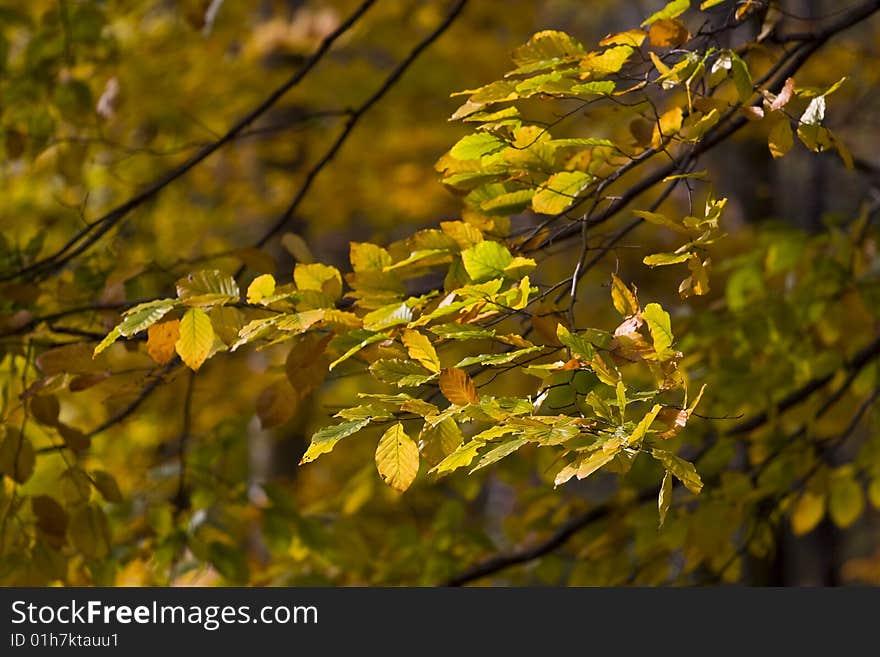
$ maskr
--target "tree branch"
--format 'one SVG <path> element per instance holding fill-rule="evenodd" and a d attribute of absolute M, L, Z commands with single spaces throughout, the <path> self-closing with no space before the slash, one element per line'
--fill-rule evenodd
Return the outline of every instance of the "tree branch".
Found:
<path fill-rule="evenodd" d="M 375 92 L 358 107 L 350 112 L 344 128 L 320 159 L 312 166 L 292 200 L 286 209 L 256 242 L 255 246 L 262 247 L 285 227 L 308 192 L 317 176 L 334 158 L 362 117 L 385 96 L 422 52 L 426 49 L 447 30 L 462 11 L 468 0 L 458 0 L 441 23 L 414 48 L 394 69 Z M 240 275 L 244 267 L 236 271 L 236 278 Z"/>
<path fill-rule="evenodd" d="M 57 270 L 75 258 L 86 252 L 133 210 L 156 195 L 168 185 L 184 175 L 212 154 L 233 140 L 291 89 L 300 83 L 325 55 L 337 39 L 350 29 L 377 0 L 365 0 L 354 12 L 331 33 L 325 37 L 317 49 L 302 65 L 297 72 L 275 90 L 256 107 L 238 121 L 223 135 L 215 141 L 206 145 L 181 164 L 162 175 L 145 189 L 92 223 L 78 233 L 56 252 L 45 258 L 18 270 L 0 275 L 0 281 L 28 278 L 38 279 Z"/>

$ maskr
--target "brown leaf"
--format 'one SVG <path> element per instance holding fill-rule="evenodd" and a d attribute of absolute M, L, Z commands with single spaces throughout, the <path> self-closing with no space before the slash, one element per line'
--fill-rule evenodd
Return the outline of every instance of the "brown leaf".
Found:
<path fill-rule="evenodd" d="M 76 452 L 82 451 L 86 449 L 90 446 L 90 440 L 83 432 L 78 429 L 59 423 L 57 429 L 64 442 L 67 447 Z"/>
<path fill-rule="evenodd" d="M 75 377 L 70 381 L 69 388 L 70 392 L 77 392 L 85 390 L 106 380 L 109 376 L 109 372 L 98 372 L 94 373 L 88 373 L 79 375 Z"/>
<path fill-rule="evenodd" d="M 148 332 L 147 351 L 151 358 L 159 365 L 164 365 L 170 362 L 175 354 L 175 345 L 178 340 L 180 335 L 179 331 L 180 321 L 176 319 L 155 323 L 148 328 Z"/>
<path fill-rule="evenodd" d="M 50 349 L 39 355 L 36 359 L 36 365 L 43 374 L 47 376 L 62 373 L 89 373 L 103 368 L 101 355 L 93 359 L 93 348 L 83 342 L 77 342 Z"/>
<path fill-rule="evenodd" d="M 60 405 L 57 398 L 53 395 L 39 395 L 31 398 L 29 406 L 31 416 L 39 423 L 46 426 L 56 426 L 60 410 Z"/>
<path fill-rule="evenodd" d="M 286 379 L 279 379 L 268 386 L 261 392 L 256 401 L 256 411 L 261 423 L 262 428 L 266 429 L 283 424 L 293 416 L 299 404 L 299 396 Z"/>
<path fill-rule="evenodd" d="M 31 504 L 34 514 L 37 518 L 36 524 L 39 529 L 52 537 L 63 538 L 66 533 L 68 524 L 68 516 L 61 505 L 56 500 L 49 496 L 45 495 L 38 495 L 31 498 Z"/>
<path fill-rule="evenodd" d="M 456 368 L 446 368 L 440 372 L 439 382 L 441 391 L 448 401 L 456 405 L 477 404 L 479 400 L 474 383 L 467 373 L 463 370 Z"/>

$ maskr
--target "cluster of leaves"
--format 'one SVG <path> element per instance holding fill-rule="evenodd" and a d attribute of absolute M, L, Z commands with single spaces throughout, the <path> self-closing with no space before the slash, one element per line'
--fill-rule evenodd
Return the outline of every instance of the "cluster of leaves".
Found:
<path fill-rule="evenodd" d="M 875 399 L 877 345 L 845 327 L 875 322 L 877 264 L 869 205 L 847 229 L 834 226 L 814 238 L 772 226 L 728 238 L 725 214 L 734 203 L 705 185 L 710 172 L 696 170 L 700 156 L 744 125 L 774 159 L 800 150 L 835 151 L 848 170 L 855 160 L 825 120 L 827 97 L 850 85 L 801 86 L 794 50 L 774 49 L 774 18 L 760 2 L 735 3 L 724 30 L 755 21 L 758 37 L 740 47 L 722 46 L 704 21 L 723 3 L 674 0 L 633 29 L 604 37 L 594 51 L 563 31 L 541 31 L 513 52 L 513 68 L 503 78 L 469 91 L 451 119 L 468 130 L 435 164 L 445 188 L 462 199 L 461 217 L 386 244 L 352 232 L 346 258 L 317 262 L 301 236 L 288 232 L 281 244 L 297 264 L 280 270 L 266 250 L 235 244 L 233 265 L 165 269 L 119 263 L 106 251 L 41 288 L 10 284 L 0 326 L 11 335 L 29 335 L 26 351 L 10 346 L 10 373 L 21 374 L 20 406 L 2 406 L 0 576 L 29 561 L 49 581 L 71 581 L 71 570 L 88 563 L 87 581 L 115 581 L 109 557 L 172 572 L 189 556 L 235 582 L 254 581 L 239 537 L 258 528 L 272 566 L 260 569 L 262 581 L 439 581 L 496 545 L 483 529 L 468 535 L 467 507 L 497 477 L 518 487 L 521 516 L 504 528 L 513 540 L 525 539 L 584 509 L 605 519 L 577 482 L 589 477 L 598 492 L 616 474 L 604 504 L 627 512 L 585 532 L 581 563 L 567 576 L 572 583 L 664 582 L 701 573 L 732 581 L 741 577 L 744 554 L 764 559 L 773 552 L 777 527 L 786 520 L 797 535 L 811 531 L 828 515 L 839 528 L 852 527 L 870 502 L 880 507 L 878 440 L 872 433 L 845 461 L 838 455 Z M 27 84 L 42 112 L 69 118 L 62 91 L 87 69 L 64 66 L 64 49 L 103 68 L 115 44 L 99 13 L 63 3 L 38 26 L 28 25 L 30 47 L 12 58 L 6 97 Z M 279 484 L 256 484 L 248 470 L 247 419 L 254 409 L 263 429 L 321 423 L 298 453 L 302 463 L 346 463 L 339 497 L 299 505 Z M 113 467 L 130 457 L 123 447 L 93 448 L 92 437 L 133 414 L 152 389 L 186 380 L 181 436 L 157 447 L 148 426 L 131 431 L 131 448 L 157 450 L 161 464 L 127 463 L 144 494 L 128 505 Z M 354 518 L 372 498 L 395 499 L 403 490 L 433 518 L 422 534 L 357 526 Z M 31 313 L 46 297 L 100 290 L 99 321 L 59 328 Z M 8 158 L 25 157 L 24 134 L 35 158 L 47 144 L 27 103 L 3 117 Z M 58 399 L 112 388 L 125 402 L 91 433 L 75 428 L 95 415 Z M 642 224 L 656 238 L 612 274 L 592 271 L 629 231 Z M 192 448 L 194 381 L 230 406 Z M 3 242 L 6 267 L 26 267 L 41 255 L 42 232 L 21 248 Z M 724 416 L 746 418 L 735 427 L 692 421 L 701 403 Z M 246 376 L 259 383 L 245 402 L 227 393 L 228 379 Z M 576 243 L 574 263 L 554 264 L 550 247 Z M 45 126 L 46 135 L 89 134 L 89 129 L 60 122 Z M 64 466 L 39 478 L 38 458 L 58 453 Z M 636 221 L 609 236 L 598 227 L 625 213 Z M 314 420 L 331 389 L 336 421 Z M 331 188 L 319 216 L 333 215 L 342 195 Z M 87 340 L 41 346 L 40 339 L 57 333 Z M 828 413 L 839 401 L 856 421 L 851 425 Z M 58 158 L 81 173 L 85 162 L 58 149 Z M 432 488 L 451 494 L 445 503 L 417 497 Z M 136 234 L 145 253 L 161 235 Z M 278 38 L 290 49 L 294 34 L 270 35 L 245 45 Z M 376 544 L 388 558 L 361 562 Z M 166 190 L 158 209 L 181 198 Z M 296 476 L 321 478 L 320 464 Z M 544 581 L 561 579 L 550 560 Z M 26 385 L 32 359 L 41 377 Z M 783 416 L 795 403 L 805 410 L 796 417 Z M 379 184 L 384 199 L 400 192 Z M 327 512 L 341 516 L 330 532 Z M 86 86 L 81 103 L 96 103 Z M 418 205 L 409 195 L 396 208 Z M 37 50 L 55 48 L 44 62 Z"/>

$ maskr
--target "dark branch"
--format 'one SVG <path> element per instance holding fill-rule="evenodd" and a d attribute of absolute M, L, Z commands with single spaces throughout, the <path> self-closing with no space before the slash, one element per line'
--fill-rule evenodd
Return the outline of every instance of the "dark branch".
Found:
<path fill-rule="evenodd" d="M 261 247 L 279 233 L 290 220 L 320 173 L 334 158 L 362 117 L 385 96 L 422 52 L 441 36 L 451 25 L 464 8 L 468 0 L 458 0 L 442 22 L 411 51 L 408 56 L 397 65 L 375 92 L 358 107 L 351 111 L 342 131 L 320 159 L 311 168 L 288 206 L 275 222 L 256 242 L 256 246 Z M 240 274 L 243 268 L 236 273 L 237 278 Z"/>
<path fill-rule="evenodd" d="M 239 120 L 223 135 L 215 141 L 203 147 L 181 164 L 166 173 L 153 182 L 145 189 L 92 223 L 79 232 L 54 254 L 16 271 L 0 274 L 0 281 L 28 278 L 38 279 L 57 270 L 92 247 L 108 232 L 121 222 L 130 212 L 152 198 L 168 185 L 184 175 L 212 154 L 233 140 L 291 89 L 301 82 L 325 55 L 337 39 L 351 28 L 377 0 L 365 0 L 343 23 L 323 40 L 317 49 L 303 64 L 297 72 L 275 90 L 253 110 Z"/>

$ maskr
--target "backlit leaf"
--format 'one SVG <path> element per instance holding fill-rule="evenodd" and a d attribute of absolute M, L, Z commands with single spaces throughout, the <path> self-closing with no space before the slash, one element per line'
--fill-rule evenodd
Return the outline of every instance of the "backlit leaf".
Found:
<path fill-rule="evenodd" d="M 448 368 L 441 371 L 439 382 L 441 391 L 446 399 L 453 404 L 461 405 L 470 404 L 477 404 L 479 400 L 474 383 L 465 371 L 457 368 Z"/>
<path fill-rule="evenodd" d="M 592 178 L 589 174 L 578 171 L 564 171 L 555 174 L 550 177 L 543 187 L 539 189 L 531 200 L 533 210 L 538 213 L 555 215 L 561 213 L 575 201 L 579 193 L 591 182 Z"/>
<path fill-rule="evenodd" d="M 260 303 L 265 297 L 270 297 L 274 294 L 276 285 L 274 277 L 270 274 L 264 274 L 255 278 L 248 287 L 247 292 L 247 302 L 253 304 Z"/>
<path fill-rule="evenodd" d="M 180 334 L 175 346 L 175 350 L 187 366 L 194 370 L 198 370 L 210 354 L 214 341 L 214 333 L 211 321 L 207 314 L 198 308 L 190 308 L 184 315 L 180 322 L 179 329 Z"/>
<path fill-rule="evenodd" d="M 370 372 L 380 381 L 402 387 L 416 387 L 434 378 L 437 374 L 428 371 L 416 361 L 396 359 L 380 359 L 370 365 Z"/>
<path fill-rule="evenodd" d="M 665 360 L 670 354 L 674 339 L 671 328 L 671 324 L 669 314 L 658 304 L 652 303 L 646 305 L 642 313 L 642 317 L 648 325 L 652 338 L 654 347 L 660 360 Z"/>
<path fill-rule="evenodd" d="M 474 282 L 479 283 L 504 276 L 505 268 L 512 262 L 513 258 L 508 249 L 498 242 L 485 240 L 461 252 L 462 261 L 467 274 Z"/>
<path fill-rule="evenodd" d="M 417 445 L 405 432 L 401 423 L 397 423 L 388 429 L 382 436 L 378 444 L 375 455 L 375 460 L 378 472 L 385 482 L 394 489 L 402 492 L 408 489 L 416 477 L 419 469 L 419 451 Z"/>
<path fill-rule="evenodd" d="M 663 8 L 653 14 L 642 23 L 642 27 L 650 25 L 656 21 L 663 19 L 668 19 L 675 18 L 683 13 L 690 8 L 690 0 L 673 0 L 666 4 Z"/>
<path fill-rule="evenodd" d="M 240 293 L 238 286 L 232 277 L 217 270 L 201 270 L 178 280 L 176 284 L 178 297 L 183 303 L 189 306 L 209 306 L 230 303 L 239 301 Z"/>
<path fill-rule="evenodd" d="M 335 425 L 328 426 L 321 429 L 313 435 L 309 446 L 301 460 L 301 465 L 313 461 L 321 455 L 331 451 L 339 441 L 359 431 L 365 427 L 370 423 L 370 419 L 360 419 L 345 422 Z"/>
<path fill-rule="evenodd" d="M 703 483 L 693 464 L 665 450 L 653 449 L 651 454 L 664 465 L 664 467 L 683 483 L 688 490 L 695 494 L 699 494 L 703 486 Z"/>
<path fill-rule="evenodd" d="M 401 338 L 403 344 L 406 348 L 410 358 L 417 361 L 425 368 L 431 372 L 439 373 L 440 369 L 440 361 L 436 351 L 428 337 L 417 331 L 406 329 L 403 333 Z"/>
<path fill-rule="evenodd" d="M 175 354 L 175 346 L 179 338 L 180 320 L 175 319 L 154 324 L 148 328 L 148 332 L 147 351 L 151 358 L 159 365 L 164 365 L 171 361 Z"/>

